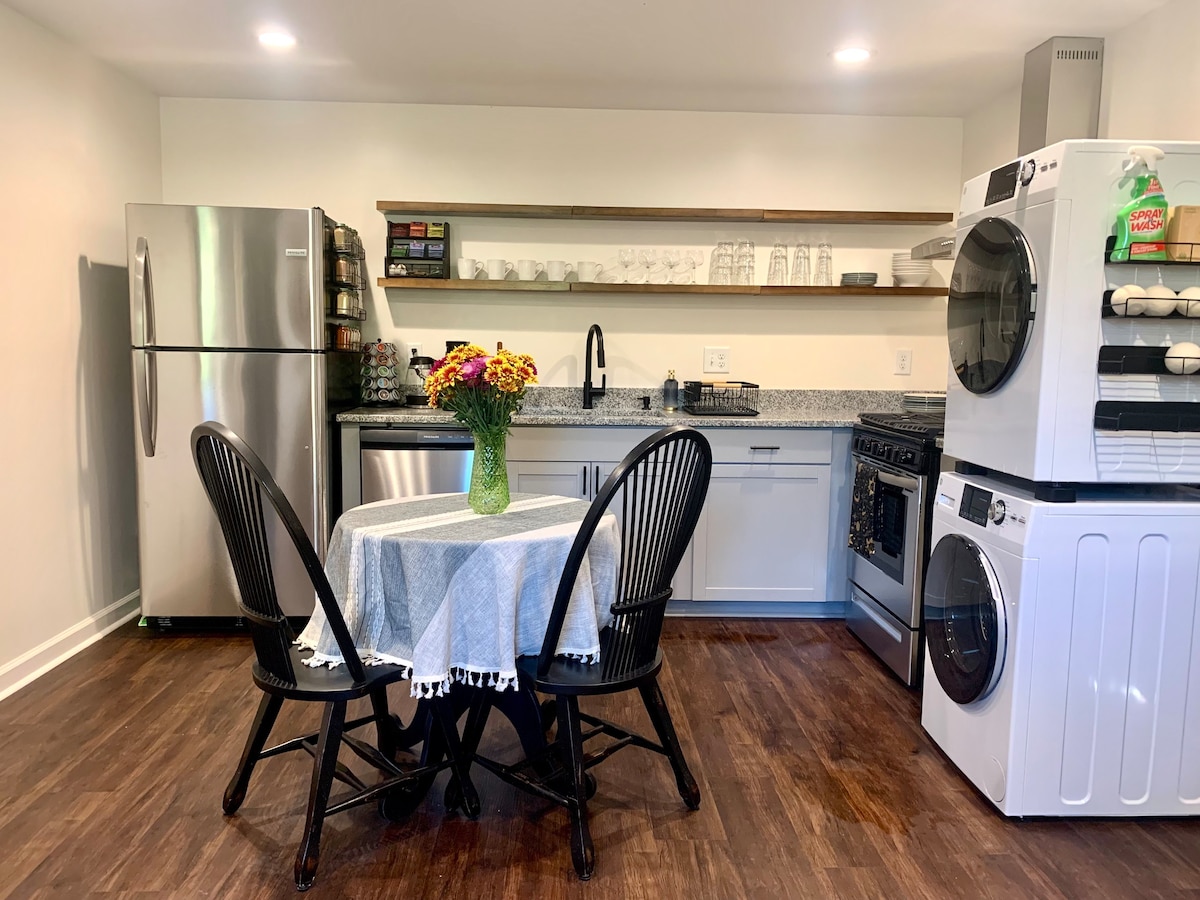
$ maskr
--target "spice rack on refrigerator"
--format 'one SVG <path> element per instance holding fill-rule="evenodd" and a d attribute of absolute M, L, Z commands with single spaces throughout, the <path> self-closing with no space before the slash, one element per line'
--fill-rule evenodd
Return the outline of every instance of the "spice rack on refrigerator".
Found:
<path fill-rule="evenodd" d="M 338 224 L 329 230 L 327 257 L 327 290 L 328 300 L 326 314 L 331 321 L 327 323 L 326 349 L 337 351 L 358 352 L 362 344 L 361 330 L 352 323 L 364 320 L 366 316 L 361 293 L 365 286 L 363 267 L 365 253 L 357 230 L 343 224 Z"/>

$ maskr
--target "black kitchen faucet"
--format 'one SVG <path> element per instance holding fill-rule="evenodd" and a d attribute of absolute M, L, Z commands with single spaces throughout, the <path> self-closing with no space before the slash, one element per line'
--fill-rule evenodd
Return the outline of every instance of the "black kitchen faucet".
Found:
<path fill-rule="evenodd" d="M 596 340 L 596 364 L 599 369 L 605 368 L 604 344 L 603 332 L 598 324 L 592 324 L 587 334 L 585 354 L 585 377 L 583 387 L 583 409 L 593 409 L 593 398 L 605 395 L 606 389 L 606 375 L 602 375 L 602 379 L 600 388 L 594 388 L 592 384 L 592 371 L 593 335 Z"/>

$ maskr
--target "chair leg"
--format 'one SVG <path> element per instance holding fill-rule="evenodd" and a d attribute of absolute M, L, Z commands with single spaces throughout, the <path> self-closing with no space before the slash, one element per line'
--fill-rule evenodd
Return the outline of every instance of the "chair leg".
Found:
<path fill-rule="evenodd" d="M 244 800 L 252 773 L 272 729 L 284 699 L 275 695 L 264 693 L 260 703 L 239 763 L 224 793 L 222 806 L 225 815 L 234 815 Z"/>
<path fill-rule="evenodd" d="M 386 692 L 386 688 L 380 688 L 371 692 L 370 696 L 375 722 L 378 749 L 388 759 L 394 762 L 398 753 L 400 740 L 401 728 L 396 718 L 390 714 Z"/>
<path fill-rule="evenodd" d="M 587 789 L 581 723 L 579 712 L 578 698 L 574 696 L 563 696 L 558 698 L 557 708 L 558 720 L 558 742 L 567 755 L 573 795 L 569 810 L 571 821 L 571 850 L 574 867 L 580 880 L 589 880 L 593 873 L 595 864 L 595 855 L 587 818 Z"/>
<path fill-rule="evenodd" d="M 465 765 L 469 767 L 476 753 L 492 707 L 491 698 L 494 693 L 490 688 L 477 688 L 472 691 L 469 709 L 461 741 L 461 748 Z M 461 786 L 456 775 L 452 773 L 444 795 L 444 803 L 447 809 L 456 809 L 462 802 L 463 798 Z"/>
<path fill-rule="evenodd" d="M 661 690 L 656 678 L 638 686 L 647 711 L 662 745 L 666 751 L 675 775 L 679 794 L 689 809 L 695 810 L 699 808 L 701 796 L 698 786 L 688 767 Z"/>
<path fill-rule="evenodd" d="M 447 754 L 451 763 L 452 780 L 458 782 L 457 793 L 461 795 L 461 809 L 470 818 L 477 818 L 481 810 L 480 800 L 469 774 L 472 757 L 465 754 L 457 729 L 457 720 L 448 697 L 439 697 L 433 699 L 433 715 L 445 741 Z M 447 794 L 451 794 L 448 786 Z"/>
<path fill-rule="evenodd" d="M 314 881 L 319 859 L 320 837 L 342 738 L 346 707 L 345 701 L 326 703 L 315 756 L 303 838 L 297 854 L 294 871 L 297 889 L 303 891 L 308 889 Z"/>

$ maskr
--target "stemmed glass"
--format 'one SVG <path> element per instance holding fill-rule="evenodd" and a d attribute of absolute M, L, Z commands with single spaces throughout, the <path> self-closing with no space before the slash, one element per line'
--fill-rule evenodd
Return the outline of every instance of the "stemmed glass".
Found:
<path fill-rule="evenodd" d="M 628 248 L 618 250 L 618 261 L 623 270 L 621 280 L 628 283 L 630 271 L 638 262 L 638 252 L 634 249 Z"/>

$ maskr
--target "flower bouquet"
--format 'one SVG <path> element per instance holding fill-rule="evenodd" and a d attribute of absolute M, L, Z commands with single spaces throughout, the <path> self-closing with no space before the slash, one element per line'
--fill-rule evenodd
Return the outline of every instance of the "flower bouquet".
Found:
<path fill-rule="evenodd" d="M 536 382 L 537 369 L 531 356 L 498 349 L 493 356 L 477 345 L 469 344 L 457 347 L 435 363 L 424 383 L 430 407 L 446 409 L 472 432 L 475 447 L 470 489 L 468 498 L 471 509 L 480 514 L 496 514 L 504 511 L 510 502 L 505 453 L 505 441 L 513 416 L 521 407 L 527 385 Z"/>

